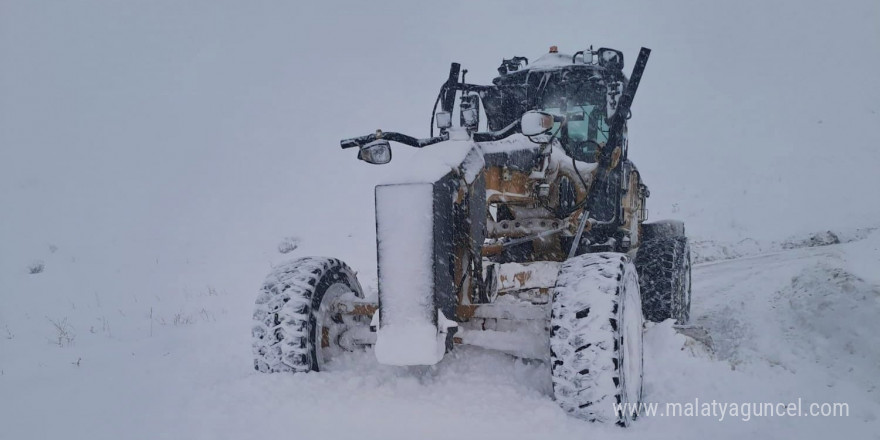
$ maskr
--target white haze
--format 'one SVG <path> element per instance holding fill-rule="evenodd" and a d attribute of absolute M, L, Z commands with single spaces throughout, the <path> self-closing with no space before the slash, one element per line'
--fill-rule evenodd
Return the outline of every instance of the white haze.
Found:
<path fill-rule="evenodd" d="M 353 152 L 338 149 L 339 139 L 385 129 L 426 136 L 431 105 L 452 61 L 461 62 L 472 82 L 490 82 L 502 57 L 521 55 L 536 58 L 553 43 L 569 53 L 593 43 L 625 51 L 628 71 L 640 45 L 654 49 L 630 121 L 632 153 L 652 191 L 651 218 L 682 217 L 694 236 L 719 239 L 770 238 L 831 227 L 868 226 L 880 219 L 880 199 L 873 194 L 880 183 L 880 83 L 875 72 L 880 64 L 880 6 L 875 2 L 741 2 L 588 3 L 502 2 L 359 3 L 307 2 L 4 2 L 0 16 L 0 232 L 3 268 L 17 270 L 52 243 L 112 267 L 156 260 L 204 265 L 204 270 L 244 288 L 256 285 L 280 238 L 291 235 L 303 237 L 303 250 L 348 259 L 362 271 L 375 271 L 372 185 L 382 179 L 382 169 L 356 161 Z M 190 280 L 194 269 L 169 266 L 165 269 Z M 399 144 L 393 150 L 398 161 L 415 152 Z M 327 240 L 327 236 L 350 236 L 351 240 Z"/>
<path fill-rule="evenodd" d="M 209 0 L 101 1 L 0 0 L 0 404 L 0 424 L 37 437 L 57 437 L 59 431 L 99 433 L 92 438 L 159 438 L 153 433 L 193 426 L 187 418 L 225 398 L 246 406 L 266 388 L 289 400 L 292 382 L 320 394 L 323 377 L 261 379 L 250 376 L 249 328 L 254 297 L 272 263 L 305 255 L 330 255 L 349 262 L 368 289 L 375 289 L 376 259 L 373 186 L 383 180 L 383 168 L 356 161 L 355 152 L 339 149 L 339 140 L 383 129 L 426 137 L 432 105 L 452 61 L 463 63 L 469 82 L 489 83 L 501 59 L 521 54 L 535 60 L 553 44 L 568 54 L 594 44 L 623 50 L 628 73 L 641 45 L 653 49 L 630 120 L 631 155 L 651 189 L 650 218 L 682 218 L 694 239 L 737 242 L 744 239 L 775 240 L 806 232 L 880 226 L 880 34 L 880 1 L 840 1 L 492 2 L 474 1 L 290 2 Z M 694 280 L 707 291 L 703 301 L 694 293 L 695 316 L 707 325 L 725 322 L 724 289 L 737 283 L 741 273 L 732 270 L 723 277 Z M 595 429 L 564 417 L 548 396 L 528 387 L 522 394 L 502 392 L 497 400 L 513 402 L 525 395 L 542 405 L 540 413 L 579 433 Z M 754 281 L 735 292 L 784 289 L 801 266 L 795 260 L 770 283 Z M 44 343 L 57 336 L 52 323 L 66 318 L 78 335 L 72 347 L 61 348 Z M 394 163 L 402 163 L 420 152 L 394 144 Z M 169 426 L 148 416 L 155 411 L 181 418 Z M 859 421 L 876 421 L 876 406 L 862 406 Z M 810 370 L 797 383 L 819 383 L 823 373 Z M 217 421 L 234 422 L 223 410 L 240 406 L 218 405 Z M 63 429 L 44 422 L 42 414 L 54 414 Z M 28 266 L 43 262 L 44 273 L 29 275 Z M 481 356 L 461 369 L 482 369 Z M 689 388 L 659 397 L 689 397 Z M 832 258 L 818 250 L 808 261 Z M 396 399 L 392 408 L 408 409 L 406 401 Z M 876 261 L 876 247 L 863 253 Z M 868 367 L 860 378 L 876 377 Z M 346 373 L 328 380 L 349 381 Z M 479 380 L 509 380 L 490 375 Z"/>

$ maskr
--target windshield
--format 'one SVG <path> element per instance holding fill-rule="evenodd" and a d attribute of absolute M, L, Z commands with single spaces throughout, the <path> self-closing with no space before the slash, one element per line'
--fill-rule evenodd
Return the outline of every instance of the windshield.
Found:
<path fill-rule="evenodd" d="M 599 145 L 603 145 L 607 142 L 609 130 L 606 119 L 606 88 L 602 85 L 587 78 L 580 78 L 559 82 L 549 82 L 544 91 L 542 103 L 542 108 L 546 111 L 553 113 L 568 116 L 568 121 L 566 126 L 558 135 L 568 153 L 576 159 L 588 162 L 596 162 L 596 151 Z M 558 122 L 552 132 L 556 132 L 559 127 Z"/>

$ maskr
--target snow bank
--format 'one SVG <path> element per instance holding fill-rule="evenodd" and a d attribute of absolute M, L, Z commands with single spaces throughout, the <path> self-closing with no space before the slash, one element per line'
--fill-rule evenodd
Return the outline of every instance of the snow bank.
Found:
<path fill-rule="evenodd" d="M 837 264 L 820 262 L 804 268 L 792 278 L 790 284 L 777 292 L 772 304 L 773 308 L 780 311 L 779 322 L 785 335 L 784 343 L 804 361 L 820 366 L 827 373 L 821 382 L 832 388 L 841 381 L 852 381 L 865 390 L 872 392 L 874 401 L 880 404 L 880 378 L 877 373 L 880 362 L 880 346 L 876 342 L 876 322 L 880 313 L 880 285 L 869 283 Z M 791 368 L 798 369 L 800 364 L 792 362 Z"/>
<path fill-rule="evenodd" d="M 876 286 L 880 285 L 880 248 L 880 230 L 874 229 L 867 236 L 864 240 L 852 241 L 844 246 L 845 253 L 844 257 L 847 263 L 847 268 L 855 275 L 871 283 Z"/>
<path fill-rule="evenodd" d="M 739 258 L 771 252 L 777 252 L 783 250 L 830 245 L 842 243 L 848 243 L 862 240 L 869 236 L 878 227 L 869 227 L 865 228 L 846 228 L 794 235 L 782 240 L 770 241 L 765 240 L 761 241 L 751 238 L 747 238 L 734 242 L 702 239 L 698 237 L 691 237 L 692 258 L 694 264 L 729 259 Z"/>

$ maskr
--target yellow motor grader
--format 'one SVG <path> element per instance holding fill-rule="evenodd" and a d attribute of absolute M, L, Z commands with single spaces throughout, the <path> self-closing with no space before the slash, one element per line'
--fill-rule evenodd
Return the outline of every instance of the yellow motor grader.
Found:
<path fill-rule="evenodd" d="M 388 168 L 408 171 L 375 188 L 378 271 L 378 301 L 367 301 L 353 270 L 337 258 L 305 257 L 274 267 L 257 298 L 253 334 L 255 369 L 264 372 L 317 372 L 338 353 L 371 346 L 378 362 L 393 365 L 434 365 L 459 344 L 473 345 L 547 362 L 552 371 L 554 397 L 565 411 L 579 418 L 629 425 L 636 414 L 619 408 L 642 400 L 642 319 L 688 321 L 690 306 L 690 252 L 681 221 L 646 222 L 648 189 L 628 154 L 627 121 L 650 51 L 642 47 L 629 78 L 623 73 L 623 53 L 603 47 L 564 55 L 552 46 L 550 52 L 531 62 L 522 56 L 503 60 L 491 85 L 467 84 L 459 64 L 454 63 L 434 105 L 431 135 L 425 139 L 384 131 L 341 141 L 342 148 L 357 148 L 359 160 L 380 166 L 392 160 L 391 141 L 419 149 L 419 167 L 397 162 Z M 457 109 L 458 125 L 452 122 Z"/>

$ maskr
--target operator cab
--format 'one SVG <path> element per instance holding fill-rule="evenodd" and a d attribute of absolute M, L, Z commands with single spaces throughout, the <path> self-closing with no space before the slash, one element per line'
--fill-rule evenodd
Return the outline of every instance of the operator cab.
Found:
<path fill-rule="evenodd" d="M 627 80 L 622 72 L 623 58 L 621 52 L 611 49 L 579 51 L 575 56 L 559 53 L 554 45 L 550 51 L 530 64 L 525 57 L 516 57 L 504 60 L 498 70 L 500 75 L 493 80 L 494 87 L 481 91 L 490 130 L 498 130 L 517 120 L 525 111 L 540 110 L 567 117 L 567 124 L 557 122 L 552 130 L 570 156 L 582 162 L 596 162 L 596 151 L 608 141 L 609 133 L 608 119 L 616 108 L 617 100 L 625 87 Z"/>
<path fill-rule="evenodd" d="M 549 80 L 543 91 L 537 108 L 550 113 L 568 116 L 567 124 L 555 123 L 551 133 L 556 133 L 564 148 L 570 156 L 578 160 L 591 163 L 596 162 L 596 153 L 599 147 L 604 145 L 608 140 L 609 128 L 607 124 L 606 86 L 590 78 L 584 78 L 582 72 L 556 72 L 551 75 L 562 77 Z"/>

